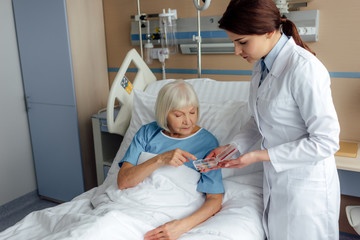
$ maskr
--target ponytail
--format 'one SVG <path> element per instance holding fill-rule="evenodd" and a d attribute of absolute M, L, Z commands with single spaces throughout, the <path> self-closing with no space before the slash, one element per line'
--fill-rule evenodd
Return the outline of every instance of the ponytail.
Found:
<path fill-rule="evenodd" d="M 294 39 L 295 43 L 305 49 L 312 53 L 314 55 L 316 55 L 316 53 L 309 48 L 301 39 L 296 27 L 294 23 L 286 18 L 287 17 L 283 17 L 282 19 L 281 17 L 281 24 L 282 30 L 285 35 L 290 36 Z"/>

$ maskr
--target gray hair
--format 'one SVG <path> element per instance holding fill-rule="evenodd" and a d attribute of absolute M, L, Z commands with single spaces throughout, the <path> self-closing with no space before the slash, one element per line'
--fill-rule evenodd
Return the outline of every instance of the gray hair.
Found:
<path fill-rule="evenodd" d="M 162 87 L 158 94 L 155 106 L 155 114 L 156 120 L 159 126 L 164 129 L 170 132 L 167 125 L 167 117 L 169 112 L 175 110 L 185 107 L 190 106 L 196 107 L 198 112 L 198 118 L 199 116 L 199 101 L 196 93 L 191 84 L 188 83 L 183 80 L 175 80 L 175 81 L 168 83 Z"/>

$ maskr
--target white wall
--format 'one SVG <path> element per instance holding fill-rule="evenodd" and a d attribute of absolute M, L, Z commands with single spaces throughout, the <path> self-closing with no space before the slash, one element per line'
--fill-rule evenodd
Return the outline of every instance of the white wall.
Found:
<path fill-rule="evenodd" d="M 36 189 L 36 183 L 27 118 L 24 100 L 24 94 L 20 68 L 16 38 L 11 0 L 0 0 L 0 113 L 1 111 L 0 120 L 0 206 Z"/>

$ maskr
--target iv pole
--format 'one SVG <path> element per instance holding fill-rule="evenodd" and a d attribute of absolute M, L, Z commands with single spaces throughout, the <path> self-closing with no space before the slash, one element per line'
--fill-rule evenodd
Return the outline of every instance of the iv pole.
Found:
<path fill-rule="evenodd" d="M 138 24 L 139 22 L 139 35 L 140 45 L 141 57 L 143 60 L 143 51 L 142 38 L 142 34 L 141 21 L 139 18 Z M 140 8 L 140 4 L 139 0 L 137 0 L 137 6 L 138 16 L 140 17 L 141 15 Z"/>
<path fill-rule="evenodd" d="M 200 20 L 200 10 L 197 10 L 197 25 L 198 37 L 196 38 L 197 42 L 197 50 L 198 48 L 197 56 L 198 74 L 198 78 L 201 78 L 201 70 L 202 72 L 201 65 L 201 33 L 200 25 L 201 27 Z M 200 4 L 200 0 L 198 0 L 198 4 Z"/>
<path fill-rule="evenodd" d="M 204 4 L 201 8 L 200 5 L 200 0 L 193 0 L 195 6 L 197 10 L 197 26 L 198 36 L 193 35 L 193 40 L 195 41 L 196 39 L 197 43 L 197 55 L 198 73 L 198 78 L 201 78 L 201 70 L 202 72 L 201 65 L 201 43 L 202 41 L 201 36 L 201 32 L 200 25 L 201 27 L 200 16 L 200 11 L 206 10 L 209 6 L 211 2 L 211 0 L 201 0 L 205 3 Z"/>

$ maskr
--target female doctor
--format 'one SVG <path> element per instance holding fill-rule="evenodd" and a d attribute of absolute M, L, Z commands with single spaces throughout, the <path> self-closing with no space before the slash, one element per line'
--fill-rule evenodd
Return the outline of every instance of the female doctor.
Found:
<path fill-rule="evenodd" d="M 327 70 L 314 54 L 301 40 L 294 24 L 286 18 L 282 18 L 273 0 L 232 0 L 219 22 L 219 27 L 225 30 L 235 46 L 235 54 L 254 64 L 250 90 L 249 106 L 252 112 L 252 117 L 240 134 L 235 137 L 231 143 L 236 145 L 242 155 L 235 159 L 220 163 L 217 168 L 241 168 L 259 161 L 263 161 L 264 169 L 264 203 L 263 224 L 268 240 L 316 240 L 323 239 L 339 240 L 338 224 L 340 201 L 339 181 L 334 156 L 339 147 L 339 124 L 332 100 L 329 74 Z M 261 150 L 247 152 L 250 148 L 261 138 Z M 223 150 L 224 146 L 212 150 L 208 157 L 214 157 Z"/>

